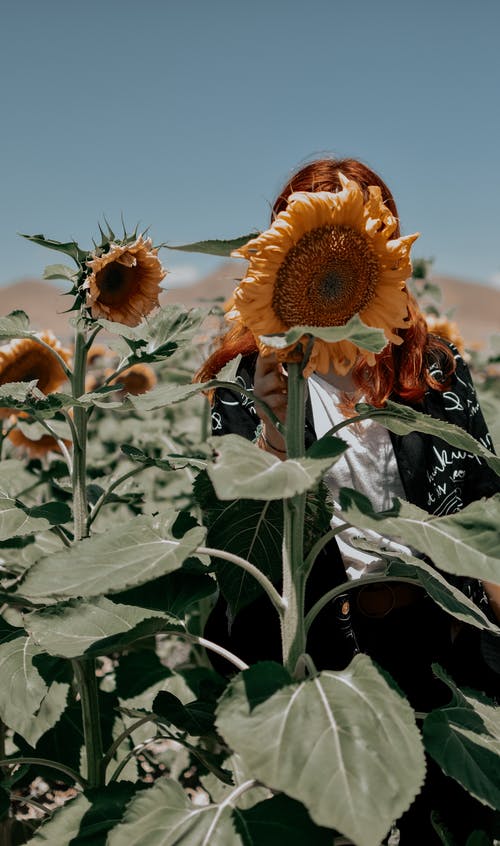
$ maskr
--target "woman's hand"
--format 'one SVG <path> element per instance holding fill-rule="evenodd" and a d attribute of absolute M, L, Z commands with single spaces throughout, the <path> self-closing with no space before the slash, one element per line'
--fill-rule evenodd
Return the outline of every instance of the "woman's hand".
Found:
<path fill-rule="evenodd" d="M 281 423 L 285 423 L 287 408 L 287 377 L 285 371 L 274 355 L 265 356 L 259 355 L 257 360 L 254 381 L 254 394 L 256 405 L 256 409 L 263 423 L 263 435 L 259 445 L 269 451 L 282 456 L 286 455 L 286 443 L 283 437 L 265 414 L 258 401 L 260 399 L 268 405 Z"/>

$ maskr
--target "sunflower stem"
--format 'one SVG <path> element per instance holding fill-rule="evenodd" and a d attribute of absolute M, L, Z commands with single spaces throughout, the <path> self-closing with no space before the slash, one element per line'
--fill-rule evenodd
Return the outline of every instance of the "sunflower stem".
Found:
<path fill-rule="evenodd" d="M 87 524 L 88 510 L 86 486 L 86 451 L 87 429 L 87 416 L 85 408 L 75 405 L 73 410 L 74 416 L 73 463 L 72 481 L 73 485 L 74 511 L 74 535 L 76 542 L 87 536 Z M 85 333 L 79 328 L 76 333 L 75 346 L 74 372 L 72 383 L 72 395 L 76 399 L 84 393 L 86 362 L 87 351 Z"/>
<path fill-rule="evenodd" d="M 282 558 L 283 580 L 283 597 L 284 609 L 281 619 L 281 629 L 283 662 L 292 675 L 298 663 L 300 656 L 306 652 L 306 633 L 304 623 L 304 602 L 306 578 L 303 552 L 306 493 L 286 498 L 283 503 L 284 517 L 283 554 Z M 288 398 L 286 430 L 287 459 L 301 458 L 305 452 L 304 440 L 305 418 L 305 381 L 302 375 L 301 364 L 293 362 L 288 364 Z"/>
<path fill-rule="evenodd" d="M 87 762 L 87 779 L 89 788 L 104 787 L 105 770 L 103 745 L 101 731 L 95 658 L 78 658 L 72 660 L 73 668 L 81 702 L 84 739 Z"/>

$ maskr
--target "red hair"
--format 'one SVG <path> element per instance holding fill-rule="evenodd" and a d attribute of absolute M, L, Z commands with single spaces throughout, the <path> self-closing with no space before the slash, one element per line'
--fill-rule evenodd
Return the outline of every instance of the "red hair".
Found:
<path fill-rule="evenodd" d="M 376 365 L 370 366 L 362 352 L 352 370 L 352 377 L 360 395 L 375 406 L 381 406 L 392 395 L 413 403 L 421 401 L 428 386 L 441 391 L 446 389 L 455 367 L 454 357 L 450 349 L 442 340 L 428 332 L 426 321 L 414 297 L 408 292 L 408 328 L 398 329 L 397 333 L 403 340 L 400 345 L 389 343 L 376 357 Z M 395 217 L 399 220 L 396 204 L 388 187 L 378 175 L 363 163 L 354 159 L 320 159 L 309 163 L 294 174 L 281 190 L 272 208 L 272 220 L 286 208 L 289 196 L 296 191 L 322 191 L 337 192 L 341 187 L 338 172 L 358 183 L 368 199 L 368 187 L 374 185 L 380 187 L 383 201 Z M 234 325 L 218 342 L 218 346 L 196 375 L 196 381 L 209 381 L 229 361 L 240 353 L 244 355 L 257 352 L 258 348 L 252 332 L 242 325 Z M 439 382 L 432 377 L 428 370 L 428 361 L 438 358 L 445 381 Z M 400 237 L 399 224 L 392 237 Z"/>

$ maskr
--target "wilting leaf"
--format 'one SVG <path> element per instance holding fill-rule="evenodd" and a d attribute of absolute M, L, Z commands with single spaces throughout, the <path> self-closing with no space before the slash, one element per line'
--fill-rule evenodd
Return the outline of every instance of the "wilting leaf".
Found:
<path fill-rule="evenodd" d="M 238 677 L 223 697 L 218 710 L 217 727 L 232 749 L 241 757 L 248 772 L 271 789 L 282 791 L 305 805 L 315 823 L 338 830 L 361 846 L 378 846 L 394 820 L 408 808 L 424 779 L 425 767 L 423 751 L 413 712 L 407 702 L 389 686 L 367 656 L 359 654 L 343 672 L 324 671 L 305 682 L 284 687 L 251 711 L 245 688 L 245 679 L 260 672 L 258 664 Z"/>
<path fill-rule="evenodd" d="M 21 236 L 41 246 L 61 252 L 71 257 L 80 265 L 85 262 L 88 257 L 88 252 L 81 250 L 75 241 L 69 242 L 59 242 L 59 241 L 46 238 L 43 234 L 29 235 L 20 233 Z"/>
<path fill-rule="evenodd" d="M 345 488 L 341 492 L 342 516 L 358 528 L 373 529 L 385 536 L 396 538 L 426 554 L 436 566 L 450 573 L 500 583 L 500 494 L 471 503 L 458 513 L 436 518 L 416 506 L 396 500 L 390 512 L 375 512 L 369 500 L 358 492 Z"/>
<path fill-rule="evenodd" d="M 383 331 L 369 327 L 361 321 L 358 315 L 354 315 L 344 326 L 298 326 L 291 329 L 282 335 L 261 336 L 261 340 L 268 346 L 281 349 L 295 343 L 306 334 L 328 342 L 335 342 L 347 340 L 364 349 L 375 352 L 379 352 L 387 345 L 387 340 Z"/>
<path fill-rule="evenodd" d="M 216 462 L 206 468 L 219 500 L 241 499 L 280 500 L 306 491 L 318 482 L 326 470 L 330 468 L 347 448 L 345 442 L 335 438 L 330 439 L 329 455 L 315 459 L 308 457 L 283 461 L 257 447 L 244 438 L 237 435 L 226 435 L 208 438 L 208 443 L 216 452 Z"/>
<path fill-rule="evenodd" d="M 203 542 L 205 531 L 202 527 L 196 527 L 187 532 L 181 540 L 174 540 L 170 535 L 164 516 L 158 519 L 140 515 L 128 521 L 125 526 L 117 526 L 100 535 L 96 534 L 80 542 L 71 548 L 39 560 L 26 575 L 20 592 L 29 599 L 45 599 L 54 601 L 59 598 L 90 597 L 108 593 L 114 593 L 139 585 L 180 568 L 184 560 L 194 552 L 197 546 Z M 175 520 L 174 512 L 170 519 Z"/>
<path fill-rule="evenodd" d="M 458 781 L 465 789 L 480 801 L 495 809 L 500 811 L 500 769 L 498 765 L 500 757 L 500 709 L 479 694 L 475 695 L 470 691 L 465 692 L 456 687 L 451 679 L 439 668 L 435 668 L 435 672 L 450 688 L 454 695 L 451 705 L 431 712 L 424 721 L 423 732 L 426 749 L 438 763 L 446 774 Z"/>
<path fill-rule="evenodd" d="M 440 438 L 458 449 L 482 457 L 494 471 L 500 474 L 500 457 L 494 454 L 461 427 L 416 411 L 410 407 L 388 401 L 383 409 L 378 409 L 366 404 L 358 404 L 355 409 L 360 413 L 371 412 L 372 417 L 392 432 L 398 435 L 405 435 L 411 432 L 416 431 Z"/>
<path fill-rule="evenodd" d="M 138 630 L 140 624 L 155 617 L 157 629 L 178 622 L 159 612 L 115 603 L 103 597 L 97 597 L 90 602 L 80 599 L 52 606 L 26 615 L 25 620 L 26 629 L 33 638 L 34 642 L 51 655 L 67 658 L 82 656 L 90 651 L 104 654 L 113 647 L 129 645 L 137 639 L 138 634 L 142 634 L 142 629 Z"/>
<path fill-rule="evenodd" d="M 0 687 L 0 717 L 7 726 L 21 733 L 26 724 L 27 720 L 35 714 L 47 692 L 47 686 L 34 665 L 32 660 L 34 656 L 40 654 L 40 650 L 30 638 L 19 636 L 0 645 L 0 676 L 2 680 Z"/>
<path fill-rule="evenodd" d="M 43 278 L 47 280 L 65 279 L 75 283 L 78 278 L 78 270 L 75 269 L 63 264 L 54 264 L 44 267 Z"/>
<path fill-rule="evenodd" d="M 229 257 L 233 251 L 238 249 L 254 238 L 258 237 L 258 233 L 250 233 L 248 235 L 229 240 L 222 240 L 218 239 L 212 240 L 207 240 L 184 245 L 177 246 L 165 245 L 168 249 L 180 251 L 200 253 L 226 257 Z"/>

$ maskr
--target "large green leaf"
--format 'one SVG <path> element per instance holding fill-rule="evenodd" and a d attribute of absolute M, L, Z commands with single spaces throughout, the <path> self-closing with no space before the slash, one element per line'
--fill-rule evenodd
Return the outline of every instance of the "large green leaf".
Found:
<path fill-rule="evenodd" d="M 20 537 L 24 535 L 31 535 L 37 532 L 44 532 L 50 529 L 50 522 L 43 517 L 30 517 L 23 508 L 18 508 L 14 500 L 6 497 L 0 497 L 0 541 L 7 540 L 12 537 Z"/>
<path fill-rule="evenodd" d="M 28 316 L 23 310 L 14 310 L 6 316 L 0 317 L 0 340 L 2 342 L 13 339 L 17 339 L 30 337 L 35 334 L 34 330 L 30 328 L 30 321 Z"/>
<path fill-rule="evenodd" d="M 48 690 L 47 686 L 33 663 L 33 657 L 40 654 L 40 649 L 36 646 L 31 638 L 19 636 L 0 645 L 0 677 L 2 681 L 0 688 L 0 717 L 7 726 L 21 733 L 26 726 L 27 720 L 35 714 Z"/>
<path fill-rule="evenodd" d="M 208 254 L 218 256 L 229 257 L 233 251 L 238 249 L 254 238 L 258 237 L 258 233 L 251 233 L 245 236 L 241 236 L 230 240 L 223 240 L 219 239 L 202 241 L 183 245 L 175 246 L 165 244 L 164 246 L 172 250 Z"/>
<path fill-rule="evenodd" d="M 108 593 L 114 593 L 139 585 L 180 568 L 183 562 L 203 542 L 205 531 L 201 526 L 190 530 L 179 540 L 171 537 L 170 528 L 176 517 L 174 513 L 154 518 L 139 516 L 129 520 L 125 526 L 117 526 L 103 534 L 95 535 L 76 544 L 72 548 L 39 560 L 27 573 L 20 592 L 29 599 L 53 601 L 59 598 L 90 597 Z"/>
<path fill-rule="evenodd" d="M 134 798 L 126 810 L 123 821 L 109 833 L 107 846 L 142 846 L 146 843 L 150 846 L 173 846 L 178 843 L 184 846 L 244 846 L 244 840 L 238 835 L 233 823 L 232 809 L 230 804 L 201 806 L 196 806 L 191 803 L 182 787 L 176 782 L 166 778 L 158 781 L 150 790 L 145 791 Z"/>
<path fill-rule="evenodd" d="M 73 837 L 77 836 L 80 826 L 81 821 L 86 813 L 91 807 L 91 803 L 84 794 L 80 793 L 76 798 L 72 799 L 61 808 L 58 809 L 50 819 L 41 826 L 41 827 L 28 842 L 25 846 L 42 846 L 42 844 L 47 844 L 47 846 L 68 846 Z"/>
<path fill-rule="evenodd" d="M 122 819 L 126 806 L 137 791 L 143 787 L 142 783 L 135 784 L 124 781 L 109 784 L 104 788 L 86 791 L 85 796 L 92 804 L 86 811 L 80 822 L 78 833 L 70 842 L 69 846 L 105 846 L 108 832 Z"/>
<path fill-rule="evenodd" d="M 143 414 L 155 410 L 166 407 L 186 399 L 206 389 L 206 383 L 195 384 L 180 385 L 174 384 L 163 384 L 156 387 L 144 394 L 137 396 L 129 396 L 128 400 L 139 413 Z"/>
<path fill-rule="evenodd" d="M 500 457 L 494 454 L 461 427 L 419 412 L 407 406 L 388 401 L 382 410 L 366 404 L 358 404 L 355 409 L 360 413 L 370 413 L 373 418 L 395 434 L 404 435 L 416 431 L 440 438 L 458 449 L 482 457 L 491 468 L 500 475 Z"/>
<path fill-rule="evenodd" d="M 369 500 L 355 491 L 343 488 L 340 496 L 344 519 L 361 529 L 373 529 L 385 536 L 394 537 L 428 555 L 436 566 L 450 573 L 500 583 L 500 494 L 472 503 L 459 512 L 441 517 L 434 517 L 416 506 L 396 500 L 390 512 L 375 512 Z"/>
<path fill-rule="evenodd" d="M 394 820 L 408 808 L 423 782 L 425 771 L 424 755 L 413 712 L 407 702 L 391 688 L 366 655 L 357 655 L 344 672 L 325 671 L 301 684 L 287 685 L 251 710 L 246 691 L 248 680 L 259 673 L 259 664 L 239 676 L 224 695 L 218 709 L 217 727 L 228 744 L 241 758 L 249 773 L 271 789 L 281 791 L 304 804 L 316 824 L 338 830 L 361 846 L 378 846 Z"/>
<path fill-rule="evenodd" d="M 9 498 L 13 498 L 26 488 L 30 487 L 36 483 L 38 477 L 26 469 L 26 462 L 14 458 L 10 459 L 4 458 L 0 464 L 0 494 Z"/>
<path fill-rule="evenodd" d="M 305 808 L 299 803 L 281 793 L 250 808 L 245 808 L 235 815 L 237 828 L 246 834 L 248 846 L 280 846 L 284 844 L 288 846 L 304 846 L 308 844 L 315 846 L 331 846 L 337 841 L 333 839 L 334 832 L 330 829 L 318 826 L 313 823 Z M 241 817 L 243 824 L 239 825 Z"/>
<path fill-rule="evenodd" d="M 206 468 L 219 500 L 239 499 L 280 500 L 308 490 L 318 482 L 326 470 L 330 468 L 347 448 L 345 442 L 336 438 L 331 438 L 329 454 L 321 458 L 308 458 L 280 460 L 239 435 L 226 435 L 207 439 L 216 454 L 215 462 Z"/>
<path fill-rule="evenodd" d="M 115 603 L 104 597 L 98 597 L 89 602 L 82 599 L 77 599 L 30 613 L 25 618 L 26 629 L 40 648 L 52 655 L 68 658 L 82 656 L 90 651 L 101 654 L 135 642 L 143 630 L 138 628 L 142 622 L 156 618 L 158 629 L 178 621 L 159 612 Z M 120 638 L 112 637 L 120 634 Z"/>
<path fill-rule="evenodd" d="M 347 340 L 364 349 L 375 352 L 379 352 L 388 344 L 383 330 L 370 327 L 363 323 L 358 315 L 354 315 L 346 324 L 339 326 L 300 326 L 294 327 L 282 335 L 261 336 L 261 340 L 267 345 L 277 349 L 281 349 L 295 343 L 306 334 L 331 343 Z"/>
<path fill-rule="evenodd" d="M 209 794 L 213 803 L 222 803 L 231 793 L 234 788 L 242 785 L 251 778 L 242 761 L 238 755 L 233 754 L 223 762 L 223 767 L 231 773 L 233 786 L 223 782 L 212 773 L 206 775 L 201 777 L 201 781 L 204 788 Z M 258 785 L 242 794 L 235 804 L 241 810 L 249 809 L 258 803 L 270 798 L 272 794 L 267 788 Z"/>
<path fill-rule="evenodd" d="M 54 681 L 50 686 L 46 694 L 42 700 L 36 716 L 25 714 L 23 720 L 19 719 L 16 726 L 17 733 L 23 736 L 30 746 L 35 747 L 42 736 L 58 722 L 66 707 L 69 688 L 69 684 L 62 682 Z"/>
<path fill-rule="evenodd" d="M 479 695 L 468 692 L 461 691 L 440 668 L 435 668 L 439 677 L 448 684 L 454 695 L 451 705 L 431 712 L 425 719 L 423 727 L 424 741 L 427 750 L 442 768 L 445 773 L 459 782 L 466 790 L 483 803 L 499 811 L 500 807 L 500 708 Z"/>
<path fill-rule="evenodd" d="M 396 553 L 383 551 L 378 545 L 360 540 L 356 540 L 352 543 L 358 548 L 371 552 L 386 560 L 385 575 L 394 578 L 413 579 L 425 589 L 429 595 L 441 608 L 461 621 L 482 629 L 487 629 L 496 633 L 500 634 L 500 627 L 489 620 L 482 610 L 457 588 L 451 584 L 429 563 L 408 553 L 400 552 Z"/>
<path fill-rule="evenodd" d="M 194 490 L 197 501 L 202 509 L 208 529 L 207 538 L 207 545 L 212 548 L 228 551 L 245 559 L 254 564 L 273 581 L 280 579 L 281 571 L 283 521 L 283 510 L 281 501 L 267 501 L 243 499 L 225 502 L 218 499 L 210 482 L 205 474 L 199 474 L 194 484 Z M 213 558 L 212 562 L 215 566 L 219 585 L 234 614 L 254 600 L 262 593 L 262 589 L 256 580 L 242 569 L 220 558 Z"/>

